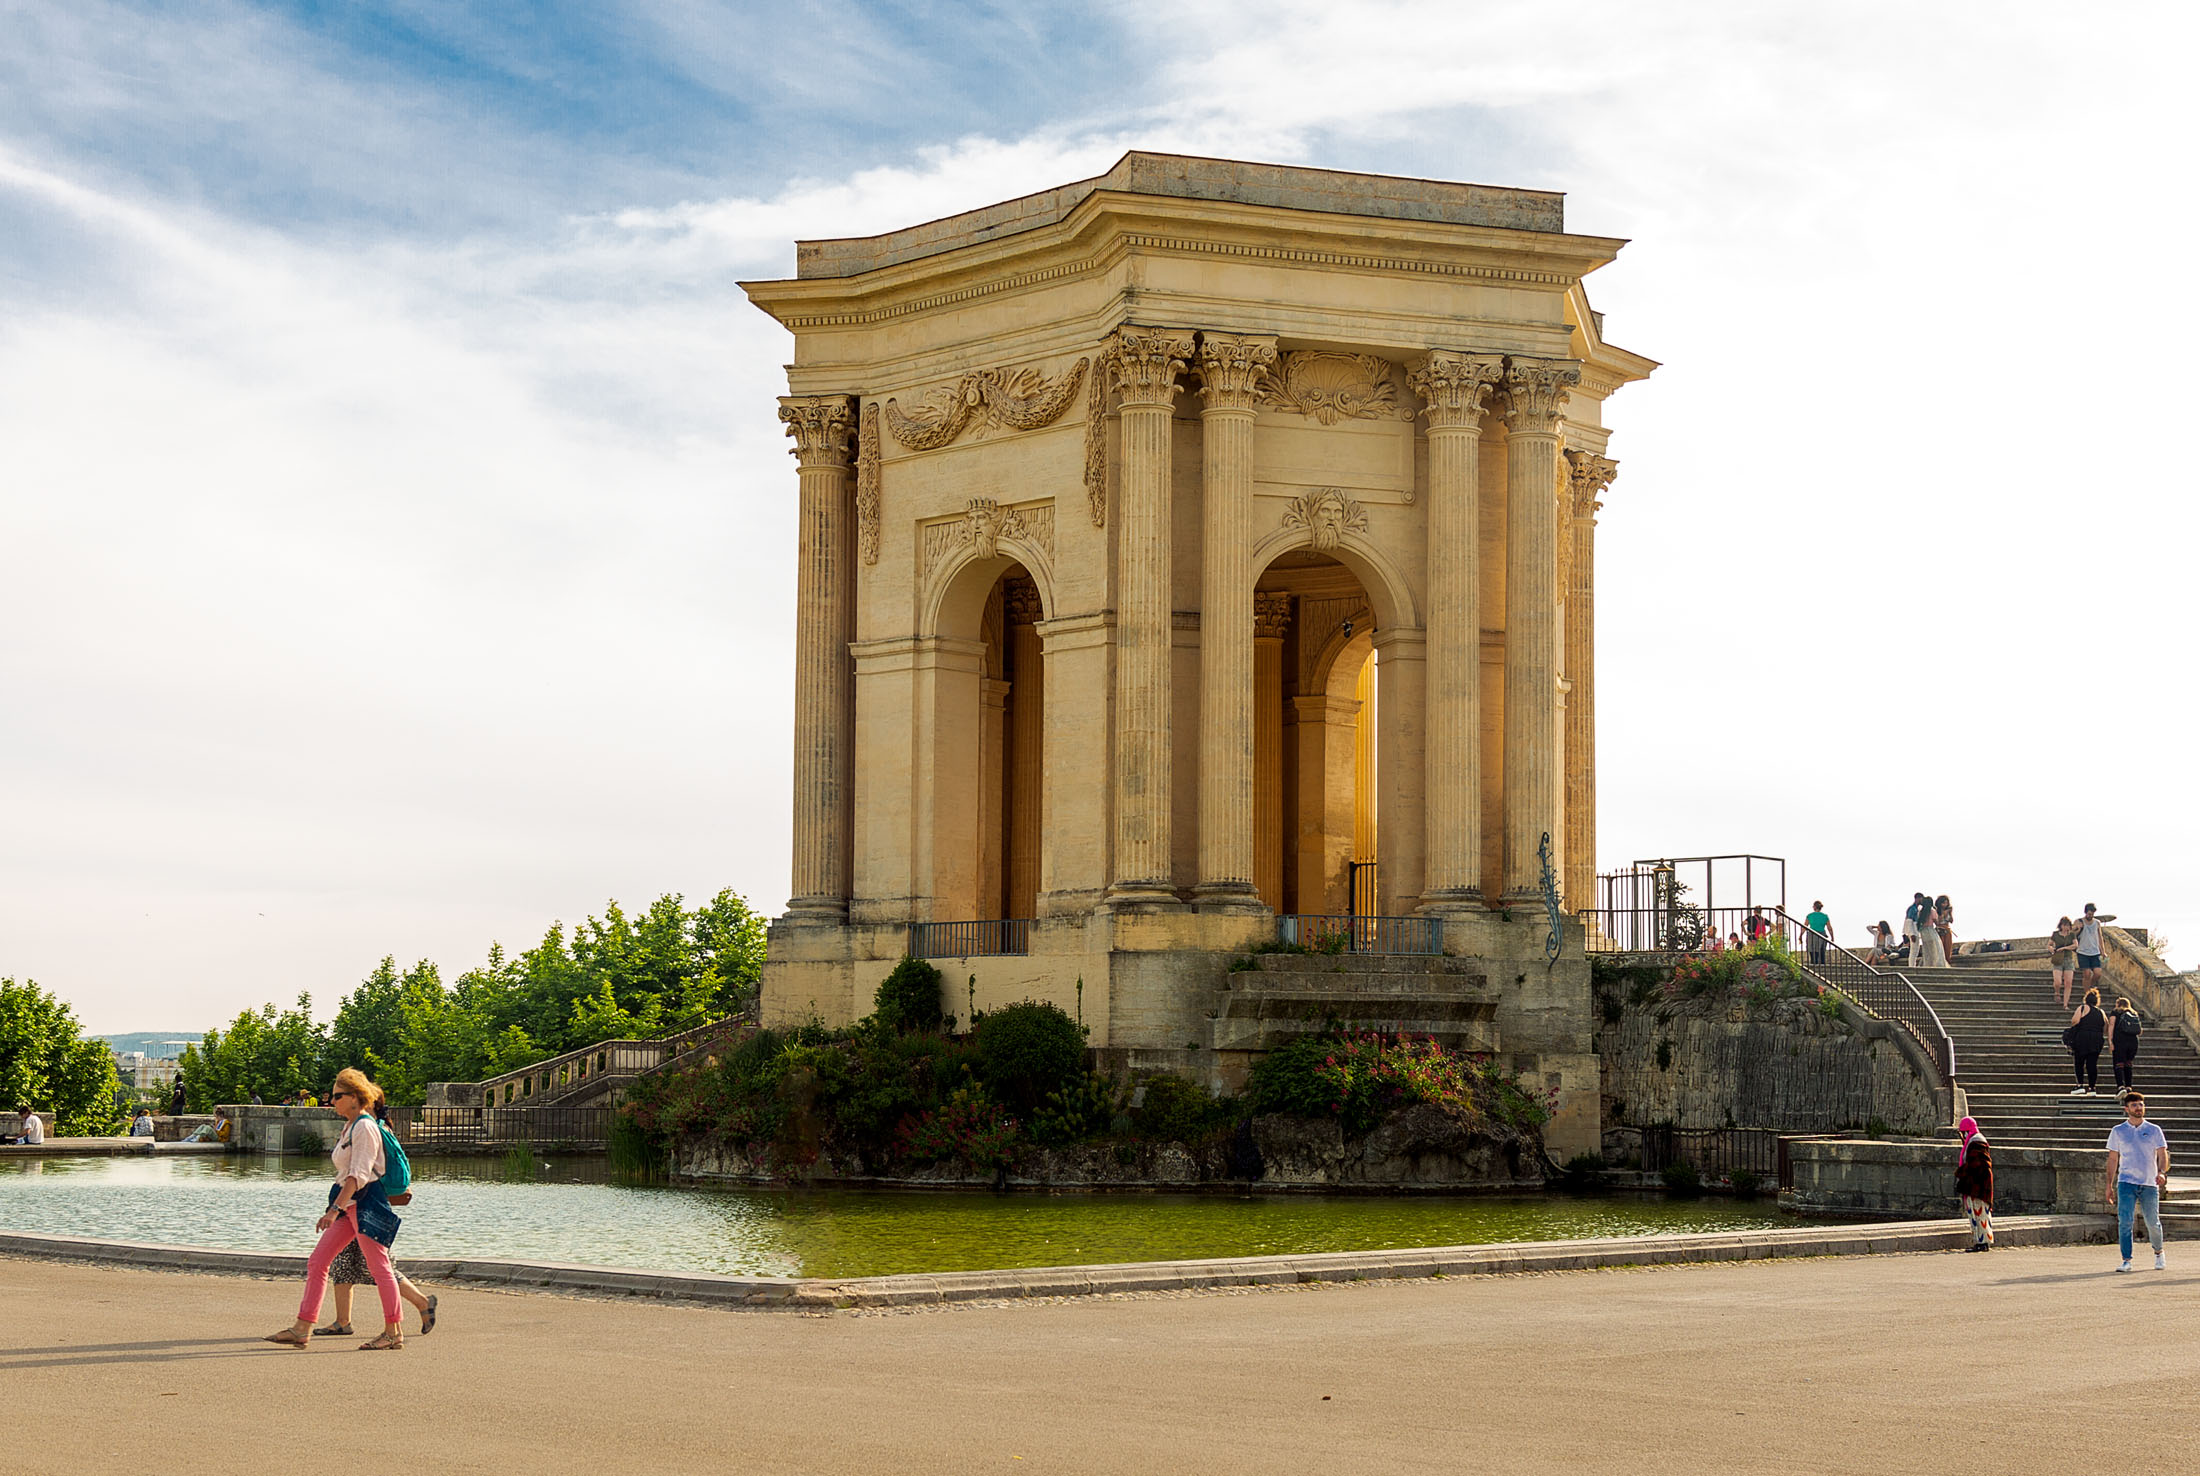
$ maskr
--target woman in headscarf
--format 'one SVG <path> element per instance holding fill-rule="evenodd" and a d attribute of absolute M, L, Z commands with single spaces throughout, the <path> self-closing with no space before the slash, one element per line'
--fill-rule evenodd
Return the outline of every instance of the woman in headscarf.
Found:
<path fill-rule="evenodd" d="M 316 1224 L 321 1236 L 310 1256 L 304 1290 L 295 1320 L 288 1328 L 266 1337 L 267 1341 L 303 1349 L 309 1347 L 315 1318 L 321 1307 L 331 1264 L 344 1246 L 357 1242 L 378 1290 L 385 1322 L 385 1332 L 360 1346 L 363 1351 L 399 1350 L 403 1347 L 402 1309 L 388 1252 L 400 1224 L 380 1183 L 387 1166 L 382 1136 L 371 1108 L 381 1097 L 380 1089 L 356 1068 L 345 1068 L 336 1076 L 330 1104 L 346 1123 L 331 1154 L 337 1178 L 329 1194 L 329 1206 Z"/>
<path fill-rule="evenodd" d="M 1962 1208 L 1972 1228 L 1974 1243 L 1966 1249 L 1975 1253 L 1991 1250 L 1993 1242 L 1992 1218 L 1993 1178 L 1990 1146 L 1974 1118 L 1964 1117 L 1958 1125 L 1962 1140 L 1956 1172 L 1956 1187 Z"/>

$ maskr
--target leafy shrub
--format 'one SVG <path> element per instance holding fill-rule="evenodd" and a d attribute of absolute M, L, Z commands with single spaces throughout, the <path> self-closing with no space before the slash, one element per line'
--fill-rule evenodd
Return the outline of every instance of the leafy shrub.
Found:
<path fill-rule="evenodd" d="M 1731 1177 L 1730 1182 L 1737 1198 L 1746 1199 L 1755 1199 L 1761 1191 L 1764 1179 L 1755 1170 L 1736 1170 Z"/>
<path fill-rule="evenodd" d="M 1682 958 L 1663 987 L 1666 997 L 1695 999 L 1728 992 L 1749 992 L 1754 999 L 1766 1000 L 1800 992 L 1803 976 L 1802 964 L 1776 933 L 1748 947 Z"/>
<path fill-rule="evenodd" d="M 1459 1054 L 1430 1039 L 1369 1033 L 1301 1037 L 1257 1062 L 1248 1080 L 1247 1099 L 1255 1112 L 1285 1112 L 1307 1116 L 1337 1115 L 1348 1133 L 1364 1134 L 1392 1112 L 1421 1102 L 1441 1106 L 1463 1119 L 1496 1123 L 1515 1128 L 1533 1128 L 1548 1119 L 1548 1107 L 1484 1057 Z"/>
<path fill-rule="evenodd" d="M 1197 1143 L 1236 1120 L 1234 1104 L 1213 1094 L 1206 1087 L 1173 1075 L 1162 1075 L 1146 1081 L 1141 1102 L 1132 1112 L 1133 1129 L 1142 1137 L 1159 1142 Z"/>
<path fill-rule="evenodd" d="M 943 1013 L 941 1000 L 944 978 L 939 969 L 926 960 L 905 955 L 878 986 L 874 999 L 875 1017 L 888 1028 L 904 1031 L 936 1032 L 941 1028 Z"/>
<path fill-rule="evenodd" d="M 1012 1161 L 1020 1136 L 1019 1124 L 978 1087 L 958 1088 L 938 1110 L 905 1120 L 896 1136 L 899 1156 L 918 1164 L 958 1159 L 980 1169 L 1000 1170 Z"/>
<path fill-rule="evenodd" d="M 986 1014 L 977 1027 L 978 1073 L 994 1097 L 1012 1112 L 1034 1114 L 1049 1096 L 1077 1084 L 1085 1073 L 1084 1031 L 1054 1004 L 1025 1000 Z"/>
<path fill-rule="evenodd" d="M 1661 1177 L 1669 1193 L 1679 1197 L 1692 1197 L 1701 1191 L 1701 1176 L 1695 1164 L 1688 1162 L 1680 1162 L 1667 1165 L 1661 1172 Z"/>
<path fill-rule="evenodd" d="M 1117 1115 L 1121 1090 L 1114 1080 L 1097 1072 L 1087 1072 L 1080 1081 L 1049 1094 L 1029 1126 L 1032 1139 L 1042 1144 L 1063 1145 L 1096 1137 L 1108 1131 Z"/>

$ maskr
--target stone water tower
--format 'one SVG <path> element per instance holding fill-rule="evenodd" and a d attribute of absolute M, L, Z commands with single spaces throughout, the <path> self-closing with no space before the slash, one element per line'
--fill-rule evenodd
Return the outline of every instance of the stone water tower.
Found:
<path fill-rule="evenodd" d="M 1655 365 L 1607 342 L 1582 285 L 1623 243 L 1565 233 L 1558 194 L 1132 152 L 1103 176 L 877 237 L 799 243 L 796 278 L 743 285 L 795 338 L 782 417 L 799 464 L 799 570 L 792 901 L 772 927 L 762 997 L 767 1021 L 854 1019 L 905 951 L 933 956 L 949 977 L 948 1011 L 1034 997 L 1072 1008 L 1117 1061 L 1233 1080 L 1254 1053 L 1320 1015 L 1440 1031 L 1501 1057 L 1559 1099 L 1547 1139 L 1560 1156 L 1597 1146 L 1597 1076 L 1578 928 L 1551 959 L 1549 893 L 1587 908 L 1595 875 L 1594 525 L 1611 477 L 1603 402 Z M 1280 935 L 1346 949 L 1291 976 L 1229 970 L 1250 946 Z"/>

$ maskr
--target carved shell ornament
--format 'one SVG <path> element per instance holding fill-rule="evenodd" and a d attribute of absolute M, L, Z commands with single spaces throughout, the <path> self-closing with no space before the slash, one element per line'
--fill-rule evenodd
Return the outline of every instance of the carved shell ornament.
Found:
<path fill-rule="evenodd" d="M 1328 488 L 1295 498 L 1283 515 L 1282 526 L 1287 529 L 1297 528 L 1309 531 L 1311 548 L 1318 552 L 1331 552 L 1340 545 L 1345 533 L 1365 533 L 1368 523 L 1365 509 L 1338 489 Z"/>
<path fill-rule="evenodd" d="M 1263 374 L 1260 385 L 1266 403 L 1331 425 L 1346 419 L 1374 420 L 1394 418 L 1400 414 L 1390 364 L 1379 356 L 1319 351 L 1296 351 L 1283 354 L 1279 370 Z"/>
<path fill-rule="evenodd" d="M 885 401 L 885 423 L 901 446 L 914 450 L 936 449 L 950 443 L 973 422 L 1004 429 L 1031 430 L 1051 424 L 1065 412 L 1083 381 L 1090 360 L 1081 357 L 1068 371 L 1050 380 L 1037 369 L 1008 370 L 988 369 L 965 375 L 955 386 L 936 392 L 911 412 L 902 412 L 893 398 Z"/>

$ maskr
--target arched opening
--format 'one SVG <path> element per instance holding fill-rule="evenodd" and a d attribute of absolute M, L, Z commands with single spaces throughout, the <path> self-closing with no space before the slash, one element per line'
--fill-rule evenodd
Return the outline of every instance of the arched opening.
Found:
<path fill-rule="evenodd" d="M 1308 914 L 1369 914 L 1377 910 L 1376 861 L 1379 820 L 1376 726 L 1375 614 L 1367 590 L 1351 569 L 1325 554 L 1302 548 L 1279 554 L 1258 577 L 1255 602 L 1255 883 L 1265 904 L 1279 911 Z"/>
<path fill-rule="evenodd" d="M 934 921 L 1033 917 L 1042 880 L 1044 813 L 1044 657 L 1038 626 L 1046 617 L 1041 588 L 1024 565 L 1007 556 L 972 561 L 955 572 L 938 603 L 934 642 L 931 742 L 919 746 L 921 848 L 930 852 L 929 913 Z"/>

